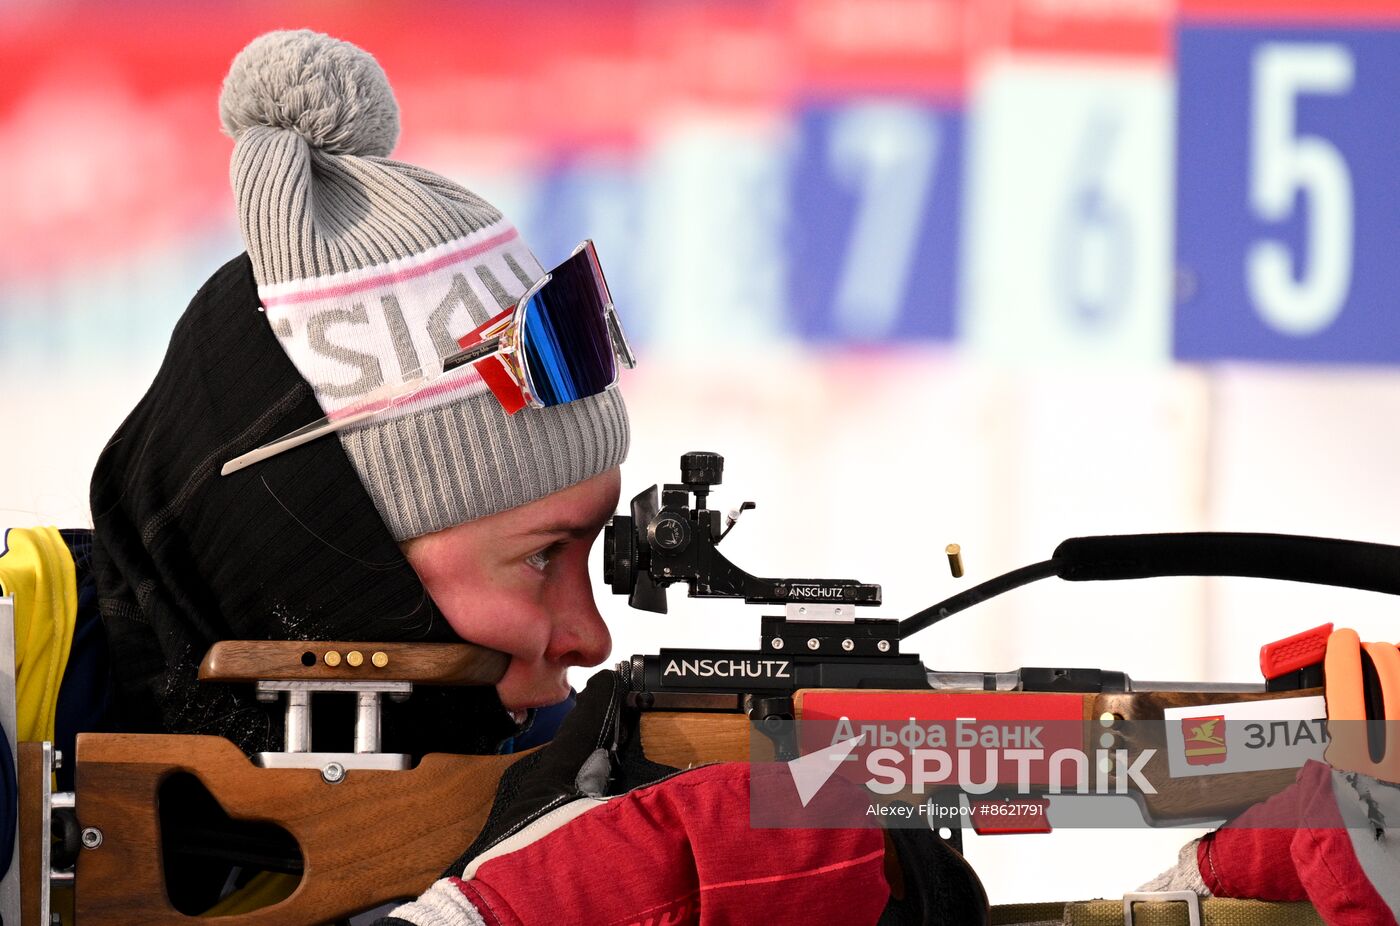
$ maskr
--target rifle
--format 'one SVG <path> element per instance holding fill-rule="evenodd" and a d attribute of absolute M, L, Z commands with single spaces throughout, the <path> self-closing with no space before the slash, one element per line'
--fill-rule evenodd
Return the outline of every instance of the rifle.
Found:
<path fill-rule="evenodd" d="M 605 581 L 635 607 L 664 613 L 667 587 L 683 581 L 691 598 L 736 598 L 784 613 L 764 616 L 757 650 L 665 649 L 626 660 L 617 667 L 646 757 L 679 768 L 707 762 L 790 759 L 805 751 L 793 724 L 897 696 L 902 711 L 914 702 L 920 721 L 951 721 L 972 712 L 1032 720 L 1050 704 L 1056 717 L 1069 717 L 1085 754 L 1110 741 L 1109 767 L 1140 761 L 1156 792 L 1127 788 L 1153 826 L 1226 819 L 1292 783 L 1293 767 L 1171 775 L 1170 739 L 1181 711 L 1219 714 L 1225 706 L 1294 699 L 1320 711 L 1322 628 L 1269 650 L 1269 680 L 1262 684 L 1144 683 L 1115 670 L 1045 667 L 990 673 L 933 671 L 900 646 L 907 637 L 993 596 L 1051 576 L 1074 582 L 1174 575 L 1232 575 L 1295 580 L 1400 594 L 1400 548 L 1347 541 L 1255 534 L 1177 534 L 1079 538 L 1063 542 L 1050 559 L 984 582 L 901 621 L 857 616 L 855 609 L 880 605 L 881 586 L 848 580 L 753 577 L 717 550 L 748 501 L 723 523 L 707 498 L 722 476 L 723 457 L 710 452 L 682 456 L 682 482 L 640 492 L 604 532 Z M 253 683 L 264 700 L 285 699 L 286 749 L 248 757 L 225 739 L 201 736 L 86 734 L 79 736 L 75 795 L 48 795 L 52 753 L 24 743 L 20 772 L 25 835 L 45 831 L 43 840 L 25 839 L 22 872 L 25 886 L 75 880 L 77 922 L 176 924 L 193 919 L 172 907 L 163 881 L 159 790 L 173 774 L 196 776 L 237 824 L 223 856 L 302 875 L 295 893 L 275 905 L 223 919 L 230 926 L 325 922 L 420 892 L 439 876 L 483 825 L 501 776 L 523 754 L 490 756 L 427 755 L 412 768 L 409 757 L 379 753 L 379 699 L 407 697 L 415 684 L 492 684 L 504 673 L 505 656 L 470 644 L 380 644 L 333 642 L 224 642 L 213 647 L 201 667 L 202 680 Z M 311 691 L 356 692 L 356 750 L 348 754 L 316 753 L 309 742 Z M 979 794 L 983 808 L 1040 799 L 1035 794 Z M 35 923 L 47 891 L 25 893 Z M 276 826 L 275 834 L 248 828 L 248 820 Z M 48 825 L 62 836 L 49 851 Z M 959 800 L 956 787 L 936 800 Z"/>

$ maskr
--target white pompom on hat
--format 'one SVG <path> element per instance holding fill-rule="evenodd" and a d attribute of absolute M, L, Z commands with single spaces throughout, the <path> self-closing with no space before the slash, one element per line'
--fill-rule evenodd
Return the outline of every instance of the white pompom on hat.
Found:
<path fill-rule="evenodd" d="M 234 139 L 253 126 L 293 130 L 313 147 L 334 154 L 388 157 L 399 135 L 399 109 L 383 69 L 373 57 L 355 45 L 307 30 L 274 32 L 258 37 L 236 56 L 221 90 L 220 115 L 224 131 Z"/>

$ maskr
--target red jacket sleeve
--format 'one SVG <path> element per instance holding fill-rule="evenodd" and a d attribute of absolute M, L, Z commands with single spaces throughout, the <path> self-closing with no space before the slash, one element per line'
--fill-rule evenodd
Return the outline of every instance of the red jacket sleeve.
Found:
<path fill-rule="evenodd" d="M 1198 847 L 1198 864 L 1203 880 L 1214 896 L 1283 901 L 1311 900 L 1328 926 L 1397 926 L 1396 916 L 1373 885 L 1373 878 L 1396 878 L 1400 871 L 1367 872 L 1359 861 L 1352 845 L 1352 832 L 1344 825 L 1333 791 L 1333 770 L 1321 762 L 1310 762 L 1301 769 L 1294 784 L 1202 840 Z"/>

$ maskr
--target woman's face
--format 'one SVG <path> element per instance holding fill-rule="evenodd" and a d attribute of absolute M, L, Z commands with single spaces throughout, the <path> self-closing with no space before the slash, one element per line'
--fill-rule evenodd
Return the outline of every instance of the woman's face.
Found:
<path fill-rule="evenodd" d="M 612 639 L 596 607 L 587 568 L 588 553 L 597 535 L 616 509 L 621 484 L 616 466 L 588 480 L 522 506 L 406 541 L 403 551 L 436 604 L 461 639 L 505 652 L 512 658 L 497 688 L 502 703 L 512 712 L 557 703 L 568 695 L 567 668 L 596 665 L 608 657 Z"/>

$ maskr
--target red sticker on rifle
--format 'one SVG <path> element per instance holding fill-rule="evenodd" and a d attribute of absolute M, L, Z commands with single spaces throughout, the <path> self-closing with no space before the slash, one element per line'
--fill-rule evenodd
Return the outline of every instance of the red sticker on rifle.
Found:
<path fill-rule="evenodd" d="M 865 769 L 930 782 L 965 780 L 970 774 L 980 782 L 993 781 L 1019 789 L 1076 780 L 1088 771 L 1084 709 L 1086 695 L 1012 692 L 862 691 L 821 689 L 800 692 L 800 750 L 806 754 L 852 738 L 860 739 L 853 752 L 855 766 Z"/>

